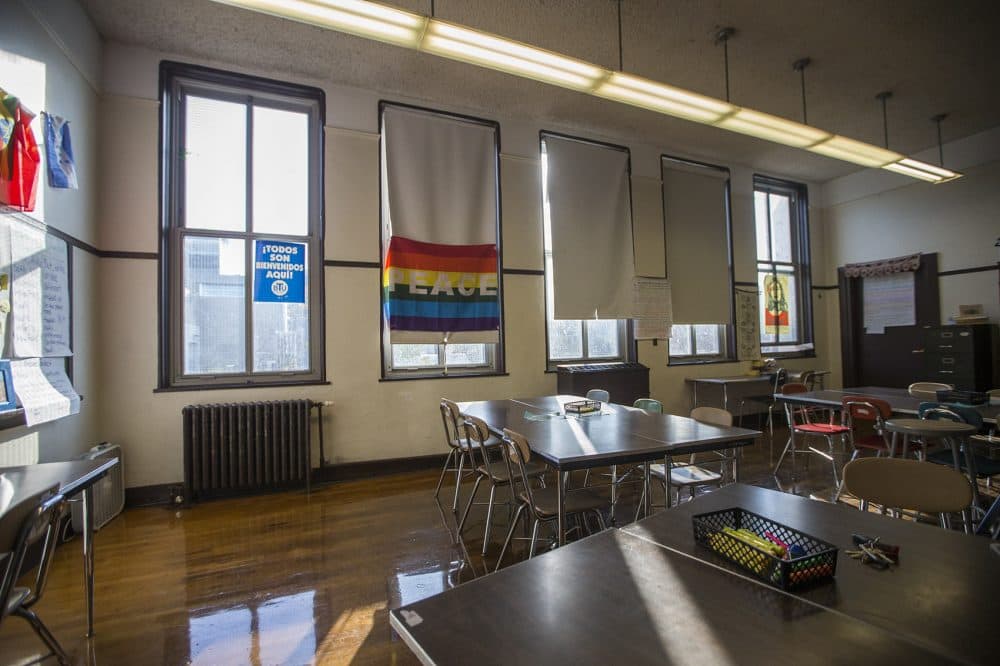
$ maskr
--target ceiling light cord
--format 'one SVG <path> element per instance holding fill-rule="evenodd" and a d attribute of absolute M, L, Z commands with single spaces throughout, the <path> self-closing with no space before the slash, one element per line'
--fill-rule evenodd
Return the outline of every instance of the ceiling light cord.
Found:
<path fill-rule="evenodd" d="M 892 91 L 882 91 L 875 96 L 881 102 L 883 121 L 884 145 L 888 150 L 889 144 L 888 126 L 887 117 L 887 100 L 892 97 Z"/>
<path fill-rule="evenodd" d="M 800 72 L 801 94 L 802 106 L 803 124 L 808 124 L 805 76 L 804 72 L 807 66 L 811 63 L 811 59 L 807 57 L 798 60 L 793 63 L 793 70 Z"/>
<path fill-rule="evenodd" d="M 948 117 L 949 114 L 943 113 L 935 115 L 931 118 L 932 122 L 935 122 L 937 127 L 937 135 L 939 151 L 939 165 L 944 168 L 943 151 L 943 146 L 941 126 L 942 121 Z"/>
<path fill-rule="evenodd" d="M 731 102 L 730 93 L 730 86 L 728 48 L 728 41 L 736 32 L 734 28 L 730 27 L 726 27 L 719 30 L 715 36 L 715 44 L 722 43 L 724 54 L 725 97 L 727 102 Z"/>
<path fill-rule="evenodd" d="M 618 38 L 619 71 L 624 73 L 623 62 L 623 47 L 622 24 L 622 0 L 618 0 L 617 5 L 617 16 Z"/>

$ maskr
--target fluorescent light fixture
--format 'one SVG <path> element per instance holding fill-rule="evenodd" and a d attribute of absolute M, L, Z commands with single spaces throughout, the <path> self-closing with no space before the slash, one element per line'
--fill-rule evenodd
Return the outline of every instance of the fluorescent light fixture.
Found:
<path fill-rule="evenodd" d="M 956 172 L 933 165 L 909 158 L 903 158 L 897 162 L 886 165 L 882 168 L 897 173 L 937 184 L 950 181 L 962 177 L 961 173 Z"/>
<path fill-rule="evenodd" d="M 822 130 L 764 113 L 743 108 L 739 110 L 733 115 L 725 117 L 715 125 L 737 132 L 798 148 L 805 148 L 831 138 L 831 134 Z"/>
<path fill-rule="evenodd" d="M 737 107 L 715 99 L 631 75 L 615 72 L 594 91 L 594 95 L 698 122 L 711 124 L 728 114 L 735 112 Z"/>
<path fill-rule="evenodd" d="M 586 93 L 599 97 L 797 148 L 867 167 L 878 167 L 925 181 L 940 183 L 959 178 L 961 174 L 905 157 L 894 152 L 776 116 L 732 105 L 727 102 L 636 76 L 606 69 L 581 60 L 494 35 L 365 0 L 213 0 L 221 3 L 397 45 Z"/>
<path fill-rule="evenodd" d="M 606 76 L 605 70 L 591 64 L 517 42 L 431 19 L 420 49 L 430 53 L 565 87 L 589 92 L 597 80 Z"/>
<path fill-rule="evenodd" d="M 901 159 L 902 155 L 886 149 L 837 135 L 823 142 L 807 148 L 808 150 L 834 158 L 868 167 L 881 167 Z"/>
<path fill-rule="evenodd" d="M 362 0 L 215 0 L 215 1 L 309 24 L 376 40 L 414 48 L 418 45 L 427 21 L 427 17 Z"/>

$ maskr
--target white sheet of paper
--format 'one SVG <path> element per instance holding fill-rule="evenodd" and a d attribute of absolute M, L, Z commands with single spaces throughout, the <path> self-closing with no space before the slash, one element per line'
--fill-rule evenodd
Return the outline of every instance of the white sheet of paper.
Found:
<path fill-rule="evenodd" d="M 664 278 L 637 277 L 633 278 L 633 296 L 632 313 L 635 319 L 661 319 L 668 325 L 673 323 L 672 318 L 673 314 L 672 309 L 671 284 L 669 280 Z"/>
<path fill-rule="evenodd" d="M 13 225 L 10 231 L 12 283 L 11 287 L 13 356 L 22 358 L 72 355 L 70 344 L 70 315 L 68 285 L 67 247 L 64 241 L 41 231 L 22 225 Z"/>
<path fill-rule="evenodd" d="M 78 413 L 80 409 L 80 399 L 65 372 L 65 361 L 61 358 L 34 358 L 11 361 L 12 379 L 15 392 L 25 411 L 26 424 L 30 426 Z"/>
<path fill-rule="evenodd" d="M 671 333 L 671 326 L 666 319 L 643 318 L 639 319 L 634 319 L 633 331 L 635 340 L 669 340 Z"/>

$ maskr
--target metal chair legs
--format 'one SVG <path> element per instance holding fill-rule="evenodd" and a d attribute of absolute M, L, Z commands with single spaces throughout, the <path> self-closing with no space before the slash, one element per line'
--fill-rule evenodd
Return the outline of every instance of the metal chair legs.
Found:
<path fill-rule="evenodd" d="M 458 511 L 458 506 L 460 491 L 465 459 L 466 455 L 465 451 L 460 450 L 458 454 L 459 461 L 456 475 L 454 496 L 452 510 L 454 512 Z"/>
<path fill-rule="evenodd" d="M 533 524 L 531 540 L 530 542 L 528 560 L 534 557 L 540 523 L 541 522 L 536 518 Z"/>
<path fill-rule="evenodd" d="M 13 610 L 13 614 L 23 618 L 27 621 L 38 636 L 48 647 L 56 657 L 60 664 L 69 664 L 70 662 L 68 655 L 38 616 L 32 611 L 22 607 Z"/>
<path fill-rule="evenodd" d="M 503 558 L 509 546 L 516 528 L 519 522 L 521 516 L 525 508 L 525 504 L 519 504 L 512 521 L 497 561 L 495 571 L 499 570 Z"/>
<path fill-rule="evenodd" d="M 449 463 L 451 463 L 456 451 L 455 449 L 450 449 L 449 453 L 445 461 L 435 490 L 434 497 L 438 498 L 446 474 L 449 470 Z"/>
<path fill-rule="evenodd" d="M 464 529 L 464 525 L 479 489 L 481 483 L 484 477 L 478 475 L 473 488 L 473 489 L 461 518 L 458 524 L 457 533 L 460 537 Z"/>
<path fill-rule="evenodd" d="M 491 487 L 484 531 L 482 551 L 482 555 L 486 555 L 489 542 L 489 536 L 491 528 L 491 522 L 493 513 L 496 489 L 496 485 L 491 485 Z"/>

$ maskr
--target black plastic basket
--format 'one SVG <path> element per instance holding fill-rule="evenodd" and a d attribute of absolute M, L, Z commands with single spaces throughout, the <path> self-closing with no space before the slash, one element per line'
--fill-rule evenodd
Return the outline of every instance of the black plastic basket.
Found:
<path fill-rule="evenodd" d="M 837 548 L 833 545 L 754 513 L 737 507 L 692 516 L 695 541 L 734 563 L 757 579 L 785 590 L 803 587 L 832 579 L 836 574 Z M 791 548 L 796 546 L 802 549 L 802 554 L 788 559 L 784 559 L 722 531 L 726 527 L 734 529 L 746 529 L 766 539 L 767 532 Z"/>

